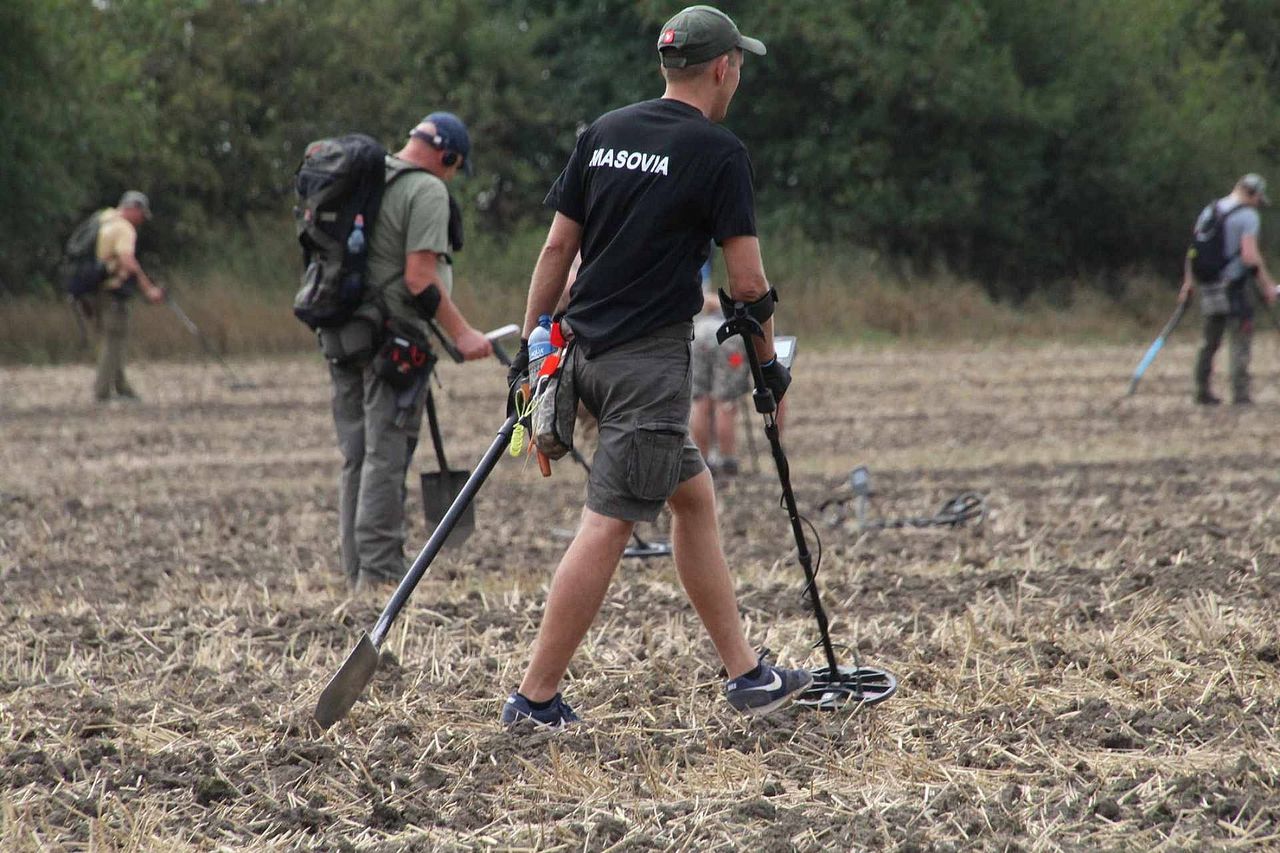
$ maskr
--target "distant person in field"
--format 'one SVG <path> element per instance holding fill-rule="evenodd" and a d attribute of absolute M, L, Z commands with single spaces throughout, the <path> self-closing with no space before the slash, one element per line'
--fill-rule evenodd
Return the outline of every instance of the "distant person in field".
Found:
<path fill-rule="evenodd" d="M 153 304 L 161 304 L 165 298 L 164 290 L 155 285 L 141 267 L 136 257 L 137 229 L 152 216 L 148 197 L 140 191 L 130 190 L 123 194 L 117 206 L 100 212 L 95 253 L 106 274 L 96 294 L 89 298 L 99 335 L 99 354 L 93 391 L 95 402 L 108 402 L 113 396 L 126 401 L 137 401 L 139 397 L 125 374 L 130 303 L 135 291 L 140 289 L 147 300 Z"/>
<path fill-rule="evenodd" d="M 1215 215 L 1221 221 L 1224 253 L 1227 262 L 1212 282 L 1200 282 L 1200 305 L 1204 320 L 1204 340 L 1194 366 L 1195 402 L 1201 405 L 1218 405 L 1221 401 L 1210 389 L 1213 360 L 1226 332 L 1230 337 L 1230 377 L 1233 401 L 1237 405 L 1252 404 L 1249 369 L 1254 321 L 1255 290 L 1269 305 L 1275 303 L 1277 295 L 1276 283 L 1268 270 L 1259 245 L 1261 223 L 1258 209 L 1269 204 L 1266 179 L 1253 172 L 1241 178 L 1229 195 L 1206 207 L 1198 217 L 1196 228 L 1199 233 Z M 1186 261 L 1179 301 L 1188 300 L 1197 286 L 1190 255 Z"/>
<path fill-rule="evenodd" d="M 714 476 L 732 477 L 738 474 L 737 435 L 738 414 L 742 398 L 751 392 L 753 383 L 741 336 L 732 336 L 722 344 L 717 344 L 716 333 L 725 320 L 716 290 L 712 284 L 711 261 L 709 257 L 701 272 L 703 301 L 702 310 L 695 321 L 692 354 L 692 397 L 691 431 L 693 438 Z"/>
<path fill-rule="evenodd" d="M 387 185 L 369 245 L 368 286 L 358 317 L 376 318 L 375 326 L 382 331 L 389 320 L 410 325 L 424 341 L 428 335 L 426 320 L 434 318 L 467 361 L 491 356 L 491 343 L 466 320 L 451 298 L 453 286 L 453 255 L 459 241 L 450 227 L 451 207 L 447 185 L 462 170 L 470 170 L 471 143 L 464 123 L 452 113 L 439 112 L 428 115 L 411 132 L 402 149 L 386 158 Z M 423 382 L 413 399 L 407 401 L 374 372 L 370 358 L 357 363 L 331 364 L 332 406 L 338 441 L 343 460 L 339 489 L 341 557 L 346 576 L 352 586 L 399 581 L 406 571 L 404 510 L 406 476 L 418 438 L 428 386 Z"/>
<path fill-rule="evenodd" d="M 659 31 L 657 47 L 666 90 L 662 98 L 633 104 L 600 117 L 580 135 L 567 164 L 545 200 L 556 212 L 532 277 L 524 326 L 526 336 L 560 301 L 575 254 L 581 249 L 581 267 L 570 291 L 564 323 L 572 337 L 562 363 L 580 399 L 600 423 L 580 528 L 554 574 L 531 659 L 517 690 L 505 701 L 500 719 L 505 726 L 527 721 L 555 729 L 580 720 L 559 689 L 576 649 L 594 621 L 636 522 L 654 520 L 665 504 L 671 508 L 676 571 L 729 676 L 723 692 L 731 707 L 748 714 L 766 714 L 784 705 L 813 681 L 808 671 L 779 668 L 756 654 L 746 639 L 720 537 L 713 486 L 700 453 L 689 437 L 692 320 L 703 304 L 699 273 L 713 240 L 722 247 L 731 295 L 749 304 L 766 334 L 756 345 L 770 390 L 780 400 L 790 381 L 788 370 L 775 359 L 772 337 L 773 292 L 765 276 L 756 231 L 751 165 L 744 145 L 720 125 L 739 83 L 744 51 L 764 55 L 764 44 L 743 36 L 727 15 L 705 5 L 683 9 Z M 527 340 L 509 375 L 514 387 L 528 367 Z"/>

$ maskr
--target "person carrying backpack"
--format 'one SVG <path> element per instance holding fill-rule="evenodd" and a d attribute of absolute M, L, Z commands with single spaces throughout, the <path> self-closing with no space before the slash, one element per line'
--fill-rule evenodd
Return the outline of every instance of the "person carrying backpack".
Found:
<path fill-rule="evenodd" d="M 66 288 L 81 313 L 94 319 L 99 336 L 99 354 L 93 392 L 95 402 L 109 402 L 113 393 L 123 400 L 138 401 L 138 396 L 125 376 L 130 298 L 139 288 L 151 304 L 162 304 L 166 296 L 163 289 L 155 285 L 143 270 L 136 257 L 137 229 L 152 216 L 148 197 L 140 191 L 130 190 L 122 195 L 117 206 L 99 211 L 79 227 L 68 242 L 69 277 Z"/>
<path fill-rule="evenodd" d="M 453 255 L 461 246 L 461 225 L 446 186 L 461 170 L 471 172 L 469 133 L 461 120 L 449 112 L 436 112 L 422 119 L 399 151 L 384 157 L 385 182 L 373 222 L 359 222 L 362 243 L 367 239 L 367 272 L 362 295 L 350 321 L 318 331 L 330 367 L 334 423 L 343 463 L 339 485 L 341 559 L 348 583 L 353 587 L 379 582 L 399 582 L 406 569 L 403 551 L 405 480 L 421 424 L 431 360 L 425 321 L 435 319 L 467 361 L 491 356 L 492 344 L 468 322 L 452 300 Z M 356 246 L 347 235 L 348 255 Z"/>
<path fill-rule="evenodd" d="M 1252 172 L 1242 177 L 1229 195 L 1206 206 L 1196 221 L 1192 244 L 1187 254 L 1179 300 L 1184 303 L 1199 286 L 1201 311 L 1204 318 L 1204 339 L 1194 366 L 1195 404 L 1211 406 L 1222 402 L 1211 391 L 1212 364 L 1225 332 L 1230 335 L 1230 376 L 1234 405 L 1251 405 L 1249 366 L 1253 328 L 1254 290 L 1258 291 L 1268 305 L 1276 303 L 1277 288 L 1259 248 L 1260 218 L 1258 209 L 1269 204 L 1266 179 Z"/>

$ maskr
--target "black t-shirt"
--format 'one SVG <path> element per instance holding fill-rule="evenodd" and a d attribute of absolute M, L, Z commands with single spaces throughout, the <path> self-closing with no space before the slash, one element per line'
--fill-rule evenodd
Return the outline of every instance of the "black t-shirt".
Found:
<path fill-rule="evenodd" d="M 711 242 L 756 234 L 751 165 L 745 147 L 732 132 L 709 121 L 698 109 L 680 101 L 659 99 L 638 103 L 603 115 L 580 136 L 568 163 L 547 196 L 545 204 L 583 225 L 581 263 L 566 315 L 571 328 L 592 355 L 638 338 L 655 329 L 693 318 L 702 307 L 700 269 L 708 257 Z"/>

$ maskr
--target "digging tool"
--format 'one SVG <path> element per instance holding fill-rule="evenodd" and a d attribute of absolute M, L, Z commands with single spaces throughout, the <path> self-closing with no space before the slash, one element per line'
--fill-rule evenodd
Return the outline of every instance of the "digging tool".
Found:
<path fill-rule="evenodd" d="M 213 356 L 227 376 L 229 383 L 229 388 L 233 390 L 247 390 L 256 388 L 256 384 L 241 378 L 236 374 L 203 334 L 194 322 L 174 299 L 171 295 L 166 292 L 164 301 L 190 333 L 197 338 L 206 354 Z"/>
<path fill-rule="evenodd" d="M 632 538 L 635 543 L 624 548 L 623 557 L 642 559 L 669 556 L 673 553 L 672 545 L 668 542 L 658 540 L 648 541 L 642 538 L 637 531 L 633 528 Z M 512 363 L 510 357 L 495 339 L 494 344 L 494 354 L 503 365 L 509 367 Z M 576 449 L 571 447 L 568 454 L 581 466 L 589 477 L 591 472 L 590 466 L 585 459 Z M 520 328 L 512 325 L 511 329 L 518 333 Z"/>
<path fill-rule="evenodd" d="M 1173 314 L 1167 322 L 1156 339 L 1150 346 L 1137 366 L 1133 374 L 1125 396 L 1131 396 L 1135 393 L 1141 378 L 1164 346 L 1168 337 L 1178 325 L 1186 311 L 1189 300 L 1184 300 L 1179 302 Z"/>
<path fill-rule="evenodd" d="M 896 692 L 898 682 L 895 676 L 881 668 L 860 665 L 848 666 L 839 664 L 830 635 L 828 618 L 822 603 L 816 579 L 821 560 L 821 542 L 817 566 L 810 555 L 802 523 L 808 523 L 800 516 L 790 478 L 789 463 L 781 443 L 776 417 L 777 404 L 765 381 L 760 359 L 755 349 L 753 338 L 764 338 L 761 323 L 751 316 L 745 303 L 733 300 L 721 289 L 720 296 L 722 308 L 727 319 L 717 332 L 717 341 L 722 344 L 733 335 L 742 335 L 754 383 L 753 401 L 764 422 L 764 431 L 770 445 L 797 549 L 797 555 L 806 579 L 806 586 L 819 632 L 819 640 L 827 665 L 812 669 L 813 683 L 796 702 L 800 705 L 824 710 L 836 710 L 850 704 L 871 705 L 884 701 Z"/>
<path fill-rule="evenodd" d="M 346 716 L 375 674 L 379 662 L 380 648 L 397 616 L 456 526 L 458 522 L 510 443 L 517 419 L 514 413 L 507 417 L 495 438 L 397 587 L 370 633 L 364 634 L 341 667 L 319 695 L 313 718 L 326 729 Z"/>
<path fill-rule="evenodd" d="M 440 523 L 469 478 L 470 472 L 463 470 L 451 470 L 448 465 L 441 435 L 432 391 L 428 387 L 425 406 L 430 434 L 439 469 L 435 472 L 421 472 L 420 479 L 424 512 L 428 524 L 434 526 Z M 449 545 L 455 547 L 466 541 L 474 531 L 476 525 L 474 504 L 468 504 L 455 523 L 453 538 L 449 539 Z"/>
<path fill-rule="evenodd" d="M 420 481 L 424 514 L 428 526 L 434 527 L 439 524 L 469 478 L 470 472 L 463 470 L 451 470 L 448 465 L 432 391 L 428 388 L 425 406 L 429 429 L 437 461 L 437 472 L 420 472 Z M 475 530 L 476 523 L 474 506 L 469 504 L 456 522 L 453 536 L 448 541 L 448 546 L 454 547 L 466 541 Z M 452 342 L 433 321 L 428 321 L 428 326 L 439 341 L 442 348 L 452 361 L 460 364 L 464 359 Z M 498 353 L 500 346 L 499 341 L 502 337 L 519 332 L 519 326 L 508 324 L 485 334 Z"/>

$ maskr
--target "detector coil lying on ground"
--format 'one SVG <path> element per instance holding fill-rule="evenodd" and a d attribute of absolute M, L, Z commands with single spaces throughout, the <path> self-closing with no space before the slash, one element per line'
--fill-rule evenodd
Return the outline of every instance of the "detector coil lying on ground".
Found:
<path fill-rule="evenodd" d="M 850 474 L 851 495 L 831 498 L 819 505 L 819 511 L 825 514 L 836 524 L 847 518 L 847 505 L 852 502 L 859 532 L 889 529 L 939 527 L 959 528 L 970 524 L 979 525 L 985 520 L 987 512 L 985 496 L 975 491 L 965 491 L 947 500 L 934 515 L 887 518 L 870 518 L 869 513 L 870 501 L 874 494 L 870 485 L 870 473 L 866 466 L 857 466 Z"/>

